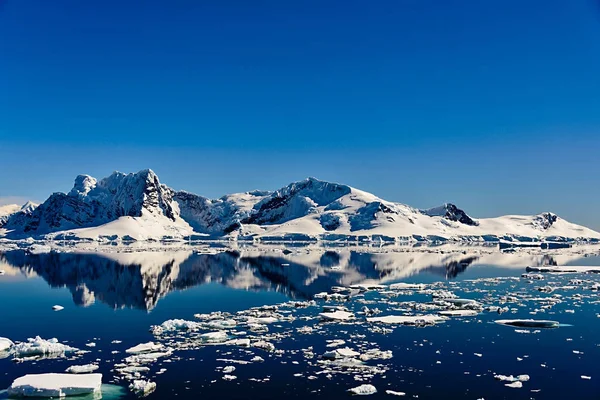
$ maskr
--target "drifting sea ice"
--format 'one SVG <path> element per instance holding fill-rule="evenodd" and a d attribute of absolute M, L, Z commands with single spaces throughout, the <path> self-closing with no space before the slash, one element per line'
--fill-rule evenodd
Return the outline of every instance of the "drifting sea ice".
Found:
<path fill-rule="evenodd" d="M 74 374 L 78 374 L 89 373 L 95 371 L 100 368 L 99 367 L 99 366 L 95 364 L 88 364 L 84 365 L 77 365 L 67 368 L 65 372 Z"/>
<path fill-rule="evenodd" d="M 10 396 L 33 397 L 55 397 L 72 396 L 93 393 L 99 393 L 101 389 L 102 374 L 86 374 L 80 375 L 51 373 L 49 374 L 30 374 L 16 379 L 7 391 Z"/>
<path fill-rule="evenodd" d="M 0 352 L 4 352 L 10 350 L 14 345 L 14 344 L 10 339 L 2 337 L 0 337 Z"/>
<path fill-rule="evenodd" d="M 357 387 L 349 389 L 348 392 L 352 393 L 356 395 L 371 395 L 377 393 L 377 389 L 372 385 L 368 384 L 364 384 Z"/>
<path fill-rule="evenodd" d="M 164 346 L 161 344 L 156 344 L 153 342 L 149 342 L 145 343 L 139 344 L 126 350 L 125 352 L 131 354 L 136 354 L 152 352 L 158 351 L 162 350 Z"/>
<path fill-rule="evenodd" d="M 130 390 L 131 390 L 139 396 L 144 397 L 152 393 L 156 388 L 156 383 L 148 380 L 138 379 L 140 380 L 134 380 L 129 386 Z"/>
<path fill-rule="evenodd" d="M 54 355 L 58 356 L 79 351 L 79 349 L 62 344 L 58 342 L 58 339 L 54 338 L 46 340 L 38 336 L 27 339 L 27 342 L 19 343 L 14 346 L 14 352 L 21 357 L 25 356 L 48 355 Z"/>

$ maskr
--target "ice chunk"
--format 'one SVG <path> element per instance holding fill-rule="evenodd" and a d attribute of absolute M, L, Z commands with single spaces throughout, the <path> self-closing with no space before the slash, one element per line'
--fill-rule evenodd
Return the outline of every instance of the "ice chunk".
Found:
<path fill-rule="evenodd" d="M 258 348 L 271 352 L 275 350 L 275 346 L 272 343 L 260 340 L 252 343 L 252 346 Z"/>
<path fill-rule="evenodd" d="M 164 346 L 161 344 L 156 344 L 153 342 L 149 342 L 145 343 L 139 344 L 126 350 L 126 353 L 133 354 L 137 354 L 157 351 L 161 350 Z"/>
<path fill-rule="evenodd" d="M 95 371 L 100 368 L 98 367 L 100 366 L 93 364 L 88 364 L 84 365 L 77 365 L 69 367 L 65 372 L 70 373 L 76 374 L 89 373 Z"/>
<path fill-rule="evenodd" d="M 350 312 L 346 311 L 336 310 L 338 311 L 320 313 L 319 315 L 323 320 L 328 321 L 342 321 L 354 319 L 354 314 Z"/>
<path fill-rule="evenodd" d="M 10 339 L 2 337 L 0 337 L 0 352 L 4 352 L 9 350 L 10 349 L 14 346 L 14 344 Z"/>
<path fill-rule="evenodd" d="M 102 374 L 86 374 L 80 375 L 47 373 L 49 374 L 29 374 L 16 379 L 7 391 L 10 396 L 33 397 L 55 397 L 72 396 L 93 393 L 99 393 L 101 389 Z"/>
<path fill-rule="evenodd" d="M 388 289 L 395 290 L 423 290 L 426 286 L 423 284 L 414 284 L 401 282 L 399 283 L 391 284 Z"/>
<path fill-rule="evenodd" d="M 475 316 L 479 314 L 479 312 L 475 310 L 463 309 L 460 309 L 456 310 L 447 310 L 439 311 L 439 314 L 443 316 L 455 316 L 460 317 Z"/>
<path fill-rule="evenodd" d="M 348 392 L 350 392 L 357 395 L 371 395 L 376 393 L 377 389 L 372 385 L 368 384 L 364 384 L 357 387 L 348 390 Z"/>
<path fill-rule="evenodd" d="M 55 311 L 60 311 L 64 309 L 64 307 L 60 305 L 55 305 L 51 308 Z"/>
<path fill-rule="evenodd" d="M 49 355 L 59 355 L 76 352 L 79 349 L 62 344 L 55 338 L 45 340 L 38 336 L 34 338 L 29 338 L 27 342 L 17 344 L 14 348 L 16 354 L 20 356 Z"/>
<path fill-rule="evenodd" d="M 131 390 L 139 396 L 144 397 L 152 393 L 156 388 L 156 383 L 152 382 L 148 380 L 143 380 L 134 380 L 129 386 L 130 390 Z"/>
<path fill-rule="evenodd" d="M 518 319 L 511 320 L 507 319 L 505 320 L 496 320 L 495 322 L 502 325 L 514 326 L 518 327 L 537 328 L 559 328 L 559 322 L 555 321 L 548 320 Z"/>
<path fill-rule="evenodd" d="M 505 386 L 512 388 L 522 388 L 523 386 L 522 382 L 520 381 L 516 381 L 509 383 L 505 384 Z"/>
<path fill-rule="evenodd" d="M 403 316 L 388 315 L 388 316 L 375 317 L 367 318 L 367 322 L 377 322 L 389 324 L 421 325 L 429 325 L 434 324 L 438 322 L 444 321 L 444 318 L 434 315 Z"/>
<path fill-rule="evenodd" d="M 390 390 L 386 390 L 386 394 L 397 396 L 405 396 L 406 394 L 407 393 L 395 391 Z"/>
<path fill-rule="evenodd" d="M 229 374 L 235 371 L 236 367 L 234 366 L 227 366 L 223 368 L 222 372 L 226 374 Z"/>
<path fill-rule="evenodd" d="M 227 341 L 229 337 L 228 336 L 226 331 L 217 331 L 213 332 L 210 332 L 199 335 L 202 339 L 208 342 L 214 343 Z"/>
<path fill-rule="evenodd" d="M 353 350 L 347 347 L 343 348 L 341 348 L 335 349 L 331 351 L 326 352 L 323 354 L 323 358 L 332 359 L 345 358 L 349 358 L 356 357 L 360 356 L 360 353 Z"/>

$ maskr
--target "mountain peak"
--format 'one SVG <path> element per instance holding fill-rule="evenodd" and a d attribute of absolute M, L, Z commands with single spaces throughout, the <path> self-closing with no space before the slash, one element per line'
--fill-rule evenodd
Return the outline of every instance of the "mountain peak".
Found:
<path fill-rule="evenodd" d="M 421 210 L 423 214 L 434 217 L 442 217 L 451 221 L 455 222 L 459 222 L 463 224 L 473 226 L 477 226 L 478 222 L 473 219 L 462 210 L 452 203 L 444 203 L 442 206 L 434 207 L 429 209 Z"/>

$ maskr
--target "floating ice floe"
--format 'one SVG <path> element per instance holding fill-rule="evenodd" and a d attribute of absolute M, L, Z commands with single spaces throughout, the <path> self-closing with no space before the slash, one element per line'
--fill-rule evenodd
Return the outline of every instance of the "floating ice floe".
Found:
<path fill-rule="evenodd" d="M 275 346 L 272 343 L 261 340 L 257 341 L 252 343 L 252 347 L 260 348 L 261 349 L 271 352 L 275 350 Z"/>
<path fill-rule="evenodd" d="M 421 290 L 425 289 L 426 285 L 422 284 L 416 284 L 400 282 L 400 283 L 391 284 L 388 289 L 395 290 Z"/>
<path fill-rule="evenodd" d="M 405 392 L 401 392 L 389 390 L 386 390 L 386 394 L 397 396 L 405 396 L 406 394 Z"/>
<path fill-rule="evenodd" d="M 202 324 L 194 321 L 190 321 L 181 319 L 173 319 L 165 321 L 160 325 L 151 327 L 153 334 L 157 335 L 166 332 L 181 330 L 196 330 L 202 327 Z"/>
<path fill-rule="evenodd" d="M 137 396 L 144 397 L 152 393 L 156 388 L 156 383 L 149 380 L 138 379 L 140 380 L 134 380 L 129 386 L 130 390 L 132 390 Z"/>
<path fill-rule="evenodd" d="M 463 309 L 459 309 L 455 310 L 445 310 L 439 311 L 439 314 L 443 316 L 466 317 L 471 316 L 475 316 L 479 314 L 479 312 L 475 310 Z"/>
<path fill-rule="evenodd" d="M 216 331 L 214 332 L 210 332 L 199 335 L 200 338 L 205 341 L 211 343 L 226 342 L 229 338 L 229 337 L 226 331 Z"/>
<path fill-rule="evenodd" d="M 388 324 L 416 325 L 432 325 L 436 323 L 446 320 L 442 317 L 434 315 L 427 315 L 407 316 L 389 315 L 387 316 L 375 317 L 367 318 L 367 322 L 378 322 Z"/>
<path fill-rule="evenodd" d="M 55 305 L 51 308 L 55 311 L 60 311 L 64 309 L 64 307 L 60 305 Z"/>
<path fill-rule="evenodd" d="M 54 338 L 46 340 L 38 336 L 27 339 L 27 342 L 19 343 L 14 346 L 14 351 L 16 355 L 21 357 L 25 356 L 48 355 L 58 356 L 76 352 L 80 350 L 79 349 L 63 344 L 59 343 L 58 339 Z"/>
<path fill-rule="evenodd" d="M 226 374 L 229 374 L 235 371 L 236 367 L 234 366 L 227 366 L 223 368 L 222 372 Z"/>
<path fill-rule="evenodd" d="M 329 351 L 324 353 L 322 357 L 328 359 L 349 358 L 356 357 L 360 356 L 360 353 L 351 349 L 347 347 L 345 348 L 340 348 Z"/>
<path fill-rule="evenodd" d="M 544 320 L 522 319 L 507 319 L 503 320 L 496 320 L 495 322 L 498 324 L 510 326 L 532 328 L 558 328 L 560 324 L 559 322 L 550 320 Z"/>
<path fill-rule="evenodd" d="M 29 374 L 16 379 L 8 389 L 9 396 L 30 397 L 54 397 L 73 396 L 94 393 L 100 393 L 101 389 L 102 374 L 85 374 L 81 375 L 48 373 L 49 374 Z"/>
<path fill-rule="evenodd" d="M 6 352 L 11 349 L 14 345 L 14 344 L 10 339 L 2 337 L 0 337 L 0 353 L 5 352 Z"/>
<path fill-rule="evenodd" d="M 505 386 L 512 388 L 522 388 L 523 386 L 522 382 L 520 381 L 516 381 L 509 383 L 505 384 Z"/>
<path fill-rule="evenodd" d="M 348 393 L 349 392 L 356 395 L 371 395 L 377 393 L 377 389 L 373 385 L 369 384 L 364 384 L 354 388 L 348 389 Z"/>
<path fill-rule="evenodd" d="M 99 369 L 99 366 L 95 364 L 88 364 L 84 365 L 77 365 L 68 367 L 65 372 L 75 374 L 91 373 Z"/>
<path fill-rule="evenodd" d="M 525 374 L 515 376 L 511 375 L 503 375 L 499 374 L 494 376 L 495 379 L 501 381 L 514 382 L 518 381 L 522 382 L 526 382 L 530 380 L 530 376 Z"/>
<path fill-rule="evenodd" d="M 344 321 L 351 320 L 355 318 L 353 313 L 347 311 L 337 310 L 336 311 L 328 312 L 323 312 L 319 314 L 320 318 L 325 321 Z"/>
<path fill-rule="evenodd" d="M 161 344 L 156 344 L 153 342 L 149 342 L 145 343 L 139 344 L 124 351 L 127 353 L 132 354 L 136 354 L 152 352 L 158 351 L 162 350 L 164 346 Z"/>

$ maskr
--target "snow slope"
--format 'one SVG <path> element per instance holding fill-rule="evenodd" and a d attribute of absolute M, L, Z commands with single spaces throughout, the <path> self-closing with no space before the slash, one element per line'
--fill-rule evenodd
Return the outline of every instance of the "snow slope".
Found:
<path fill-rule="evenodd" d="M 475 219 L 453 204 L 447 203 L 439 207 L 423 210 L 381 199 L 374 195 L 346 185 L 322 181 L 312 178 L 293 183 L 274 192 L 257 191 L 228 195 L 215 200 L 183 191 L 176 191 L 161 183 L 153 170 L 144 170 L 137 173 L 127 174 L 117 172 L 99 181 L 87 175 L 78 176 L 70 193 L 53 193 L 41 206 L 25 208 L 15 213 L 13 207 L 10 214 L 0 219 L 0 229 L 9 238 L 35 237 L 98 240 L 132 239 L 137 240 L 154 240 L 194 238 L 226 238 L 230 240 L 279 241 L 293 240 L 362 241 L 421 241 L 578 240 L 600 240 L 600 234 L 588 228 L 570 223 L 551 213 L 528 216 L 513 215 L 494 218 Z"/>

